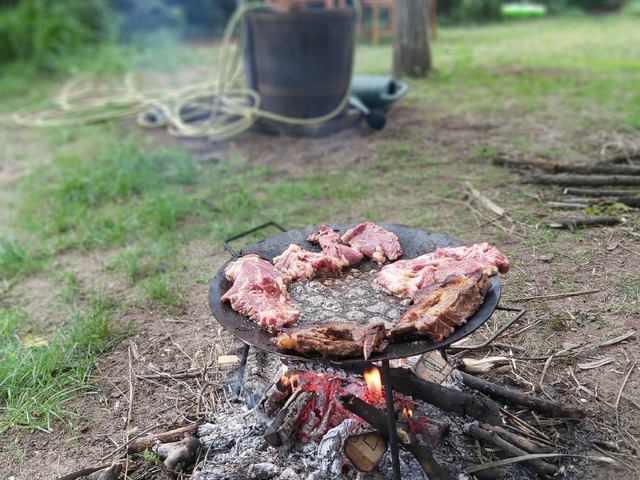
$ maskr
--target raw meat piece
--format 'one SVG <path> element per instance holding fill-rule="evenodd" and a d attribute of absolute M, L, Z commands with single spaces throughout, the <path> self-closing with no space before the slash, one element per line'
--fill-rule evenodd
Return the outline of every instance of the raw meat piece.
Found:
<path fill-rule="evenodd" d="M 509 268 L 509 263 L 505 256 L 496 248 L 485 243 L 476 244 L 471 247 L 451 247 L 439 248 L 435 251 L 412 259 L 400 260 L 383 267 L 375 278 L 374 283 L 391 293 L 406 298 L 413 298 L 417 291 L 428 285 L 443 281 L 449 276 L 470 275 L 481 272 L 489 276 L 507 272 Z"/>
<path fill-rule="evenodd" d="M 389 337 L 394 338 L 415 334 L 426 335 L 435 341 L 440 342 L 453 333 L 456 327 L 463 325 L 477 311 L 491 287 L 491 282 L 485 274 L 480 272 L 475 274 L 451 277 L 441 282 L 427 286 L 416 293 L 413 304 L 404 312 L 389 332 Z"/>
<path fill-rule="evenodd" d="M 283 327 L 289 326 L 296 322 L 299 316 L 300 312 L 293 304 L 282 276 L 271 263 L 254 254 L 244 256 L 233 262 L 229 263 L 225 269 L 225 277 L 234 283 L 221 298 L 223 302 L 228 301 L 233 309 L 239 313 L 248 317 L 261 326 L 266 328 L 270 331 L 276 331 Z"/>
<path fill-rule="evenodd" d="M 364 222 L 348 230 L 341 238 L 343 242 L 355 248 L 371 259 L 380 264 L 384 263 L 387 259 L 394 260 L 401 256 L 404 252 L 397 236 L 393 233 L 372 222 Z"/>
<path fill-rule="evenodd" d="M 338 233 L 323 224 L 319 226 L 319 231 L 312 234 L 306 239 L 311 243 L 318 243 L 324 252 L 328 255 L 337 258 L 345 267 L 361 262 L 364 256 L 359 250 L 343 243 Z"/>
<path fill-rule="evenodd" d="M 434 253 L 439 258 L 453 258 L 459 260 L 469 260 L 473 259 L 481 262 L 485 262 L 494 266 L 498 269 L 498 272 L 503 274 L 508 272 L 510 265 L 508 260 L 505 255 L 500 252 L 496 247 L 492 246 L 486 243 L 477 243 L 469 247 L 464 246 L 458 247 L 446 247 L 438 248 Z"/>
<path fill-rule="evenodd" d="M 281 350 L 293 350 L 305 356 L 320 356 L 331 359 L 362 357 L 366 360 L 372 353 L 381 352 L 388 345 L 384 323 L 366 324 L 360 324 L 353 322 L 336 322 L 324 324 L 290 329 L 281 333 L 271 341 Z"/>
<path fill-rule="evenodd" d="M 276 268 L 283 276 L 284 281 L 287 285 L 298 279 L 305 278 L 311 278 L 320 273 L 340 272 L 344 265 L 337 258 L 330 256 L 323 252 L 314 252 L 303 249 L 295 244 L 291 244 L 282 254 L 274 258 L 273 262 Z"/>

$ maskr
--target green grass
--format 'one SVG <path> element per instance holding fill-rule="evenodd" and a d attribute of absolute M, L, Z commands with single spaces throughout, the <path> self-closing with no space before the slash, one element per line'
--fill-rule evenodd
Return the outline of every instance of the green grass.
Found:
<path fill-rule="evenodd" d="M 26 313 L 15 309 L 0 309 L 0 434 L 12 427 L 35 428 L 50 431 L 54 420 L 66 419 L 73 413 L 65 410 L 64 405 L 89 386 L 94 359 L 107 348 L 114 337 L 110 324 L 114 312 L 112 302 L 96 295 L 88 308 L 75 310 L 64 327 L 45 338 L 49 345 L 26 347 L 20 339 L 20 323 L 26 320 Z"/>
<path fill-rule="evenodd" d="M 300 176 L 261 166 L 249 168 L 245 158 L 233 153 L 223 162 L 201 164 L 184 148 L 158 148 L 113 124 L 39 130 L 40 140 L 52 149 L 51 161 L 31 159 L 35 166 L 19 182 L 14 221 L 0 225 L 0 276 L 2 280 L 0 326 L 0 432 L 14 426 L 49 429 L 54 419 L 69 419 L 65 404 L 88 385 L 93 360 L 115 339 L 110 324 L 114 312 L 140 302 L 167 309 L 179 308 L 184 299 L 184 246 L 199 239 L 219 246 L 225 238 L 273 219 L 289 229 L 331 221 L 396 219 L 428 229 L 441 228 L 444 220 L 451 235 L 469 231 L 469 219 L 462 214 L 442 219 L 443 206 L 460 205 L 460 181 L 482 173 L 487 189 L 509 181 L 503 170 L 487 164 L 498 149 L 484 138 L 467 146 L 473 161 L 454 179 L 423 137 L 401 135 L 374 149 L 378 160 L 373 166 L 323 170 Z M 637 88 L 640 33 L 635 20 L 619 16 L 503 24 L 469 29 L 443 28 L 432 46 L 435 71 L 427 80 L 407 80 L 411 90 L 404 101 L 424 110 L 424 118 L 434 122 L 445 116 L 470 115 L 480 119 L 503 115 L 525 125 L 528 112 L 549 120 L 549 127 L 609 125 L 640 128 L 640 98 Z M 52 334 L 46 332 L 50 346 L 24 349 L 19 340 L 29 315 L 12 304 L 7 293 L 31 274 L 55 279 L 59 287 L 58 299 L 74 313 Z M 108 272 L 122 277 L 134 291 L 133 297 L 111 303 L 86 290 L 75 274 L 59 269 L 59 255 L 85 255 L 97 252 L 109 252 Z M 50 96 L 61 81 L 21 79 L 24 70 L 14 65 L 0 80 L 1 112 L 6 113 L 24 103 Z M 167 43 L 160 52 L 152 51 L 139 58 L 147 73 L 160 66 L 196 66 L 199 58 L 215 58 L 215 49 L 185 49 L 179 54 Z M 358 46 L 356 72 L 386 74 L 391 66 L 391 46 Z M 536 224 L 539 220 L 530 211 L 531 200 L 514 195 L 509 212 L 521 221 Z M 104 52 L 108 64 L 87 68 L 113 76 L 123 72 L 116 50 Z M 535 151 L 537 140 L 524 128 L 508 141 L 524 150 Z M 543 229 L 525 241 L 550 249 L 560 233 Z M 0 151 L 0 160 L 29 161 L 29 150 L 19 145 Z M 87 57 L 60 59 L 69 71 L 91 66 Z M 630 283 L 624 287 L 630 309 L 638 312 L 638 289 Z M 567 152 L 561 146 L 551 152 L 554 158 L 562 158 Z"/>

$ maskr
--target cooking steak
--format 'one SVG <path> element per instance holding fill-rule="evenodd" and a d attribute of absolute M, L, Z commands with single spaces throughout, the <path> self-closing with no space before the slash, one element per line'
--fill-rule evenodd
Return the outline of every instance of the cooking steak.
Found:
<path fill-rule="evenodd" d="M 404 252 L 397 236 L 393 233 L 372 222 L 364 222 L 348 230 L 341 238 L 343 242 L 355 248 L 368 257 L 380 264 L 384 263 L 387 259 L 394 260 L 401 256 Z"/>
<path fill-rule="evenodd" d="M 451 276 L 470 275 L 481 272 L 489 276 L 499 273 L 506 273 L 509 269 L 509 263 L 506 257 L 496 248 L 484 243 L 475 244 L 471 247 L 450 247 L 438 248 L 433 252 L 411 259 L 397 261 L 383 267 L 375 278 L 374 283 L 391 293 L 406 298 L 413 298 L 417 291 L 428 285 L 440 282 Z"/>
<path fill-rule="evenodd" d="M 225 269 L 225 277 L 234 283 L 221 298 L 223 302 L 228 301 L 234 310 L 250 318 L 261 326 L 266 328 L 270 331 L 275 331 L 295 323 L 299 316 L 300 312 L 294 305 L 290 297 L 282 275 L 271 263 L 254 254 L 248 254 L 228 264 Z"/>
<path fill-rule="evenodd" d="M 320 325 L 292 328 L 281 333 L 276 337 L 272 339 L 272 343 L 282 350 L 293 350 L 305 356 L 320 356 L 330 359 L 337 359 L 363 356 L 366 361 L 371 354 L 383 351 L 388 344 L 384 323 L 366 324 L 360 324 L 352 322 L 336 322 Z"/>
<path fill-rule="evenodd" d="M 453 258 L 459 260 L 476 260 L 480 262 L 484 262 L 494 266 L 498 269 L 498 272 L 503 274 L 508 272 L 510 267 L 508 259 L 495 247 L 485 242 L 475 244 L 470 247 L 463 246 L 459 247 L 446 247 L 438 248 L 434 253 L 440 258 Z"/>
<path fill-rule="evenodd" d="M 319 226 L 319 231 L 312 234 L 306 239 L 311 243 L 318 243 L 322 249 L 324 253 L 337 259 L 341 262 L 344 267 L 359 263 L 364 258 L 363 254 L 357 249 L 343 243 L 338 233 L 323 224 Z"/>
<path fill-rule="evenodd" d="M 413 334 L 426 335 L 435 341 L 440 342 L 453 333 L 455 328 L 464 324 L 477 311 L 491 287 L 491 282 L 485 274 L 480 272 L 476 274 L 450 277 L 441 282 L 424 287 L 415 294 L 413 303 L 401 316 L 388 334 L 390 338 L 395 338 L 409 336 Z"/>
<path fill-rule="evenodd" d="M 341 271 L 343 267 L 342 262 L 338 259 L 323 252 L 315 252 L 303 249 L 295 244 L 291 244 L 283 253 L 273 259 L 274 266 L 283 276 L 285 284 L 290 284 L 294 281 L 303 278 L 311 278 L 320 273 L 337 273 Z"/>

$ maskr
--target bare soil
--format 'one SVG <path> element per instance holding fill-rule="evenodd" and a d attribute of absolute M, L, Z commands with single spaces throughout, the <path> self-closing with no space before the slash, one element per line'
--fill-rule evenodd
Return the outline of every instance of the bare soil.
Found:
<path fill-rule="evenodd" d="M 558 451 L 613 458 L 616 464 L 578 458 L 566 462 L 586 478 L 639 479 L 640 375 L 636 361 L 640 354 L 640 344 L 636 335 L 607 347 L 599 344 L 637 328 L 639 309 L 640 236 L 638 211 L 627 211 L 621 225 L 576 232 L 564 231 L 549 240 L 549 249 L 539 250 L 542 222 L 554 216 L 568 216 L 576 212 L 559 212 L 532 198 L 528 205 L 526 218 L 510 218 L 510 198 L 522 205 L 522 195 L 545 196 L 552 188 L 521 184 L 519 174 L 505 170 L 503 183 L 484 191 L 482 179 L 491 159 L 476 157 L 479 143 L 525 159 L 556 147 L 559 142 L 576 145 L 574 157 L 566 161 L 596 161 L 601 150 L 613 154 L 618 146 L 627 146 L 637 132 L 612 131 L 546 130 L 540 121 L 528 122 L 537 127 L 535 151 L 521 152 L 508 139 L 521 135 L 525 119 L 435 115 L 427 117 L 407 101 L 393 108 L 384 131 L 371 131 L 365 124 L 324 138 L 273 136 L 251 131 L 225 142 L 175 139 L 162 130 L 147 132 L 154 143 L 178 143 L 191 149 L 201 161 L 225 161 L 232 152 L 240 152 L 251 165 L 268 164 L 292 176 L 313 172 L 348 171 L 355 165 L 375 167 L 380 160 L 379 147 L 398 139 L 414 142 L 414 147 L 439 158 L 451 188 L 461 191 L 455 202 L 429 198 L 426 185 L 424 206 L 436 208 L 442 221 L 439 230 L 447 234 L 448 219 L 463 215 L 469 218 L 468 227 L 456 234 L 462 242 L 486 241 L 495 244 L 513 258 L 513 269 L 503 277 L 503 303 L 524 306 L 527 314 L 499 340 L 514 347 L 454 354 L 454 359 L 501 355 L 515 358 L 510 365 L 487 374 L 492 380 L 588 409 L 585 420 L 563 424 L 563 436 L 558 435 Z M 79 415 L 68 423 L 56 422 L 50 432 L 16 430 L 5 433 L 0 459 L 0 478 L 52 479 L 86 468 L 123 459 L 127 442 L 144 431 L 165 431 L 198 419 L 210 419 L 218 410 L 230 407 L 219 384 L 233 376 L 233 368 L 217 364 L 218 356 L 237 353 L 241 345 L 215 321 L 208 308 L 208 282 L 230 257 L 221 245 L 196 241 L 185 248 L 190 267 L 184 273 L 185 303 L 180 311 L 153 310 L 143 307 L 133 308 L 118 322 L 135 327 L 136 332 L 99 360 L 95 370 L 95 389 L 68 406 Z M 59 259 L 61 266 L 79 272 L 85 286 L 127 296 L 127 286 L 107 269 L 109 253 L 84 256 L 64 255 Z M 33 277 L 13 289 L 10 301 L 25 303 L 44 319 L 50 308 L 50 278 Z M 473 171 L 474 185 L 508 211 L 501 219 L 477 205 L 460 184 L 468 171 Z M 0 168 L 3 202 L 11 197 L 13 183 L 30 165 L 27 157 Z M 142 458 L 126 457 L 127 478 L 148 478 Z M 474 335 L 470 342 L 481 341 L 506 320 L 499 315 Z M 556 425 L 541 418 L 538 426 L 553 437 Z M 611 363 L 584 370 L 578 365 L 609 358 Z M 327 218 L 328 223 L 355 219 L 364 213 L 356 210 L 351 218 Z M 401 214 L 389 214 L 385 221 L 407 223 Z M 414 205 L 416 192 L 407 192 L 407 202 Z M 16 131 L 10 138 L 20 141 Z"/>

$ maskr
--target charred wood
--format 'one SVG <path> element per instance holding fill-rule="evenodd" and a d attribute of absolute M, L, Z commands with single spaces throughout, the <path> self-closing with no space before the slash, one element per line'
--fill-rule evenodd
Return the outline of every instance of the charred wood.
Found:
<path fill-rule="evenodd" d="M 522 180 L 526 183 L 547 184 L 569 186 L 591 186 L 598 187 L 615 185 L 620 186 L 636 186 L 640 185 L 640 175 L 590 175 L 568 174 L 564 173 L 558 174 L 540 174 L 532 173 L 525 176 Z"/>
<path fill-rule="evenodd" d="M 263 410 L 268 417 L 273 417 L 283 406 L 286 403 L 287 399 L 291 394 L 291 387 L 283 382 L 281 378 L 279 380 L 271 385 L 260 404 Z"/>
<path fill-rule="evenodd" d="M 81 478 L 95 480 L 116 480 L 119 478 L 122 468 L 122 464 L 112 464 L 110 465 L 104 465 L 96 467 L 86 468 L 60 477 L 56 480 L 76 480 Z"/>
<path fill-rule="evenodd" d="M 550 446 L 537 444 L 531 440 L 516 434 L 498 426 L 482 423 L 480 423 L 480 427 L 488 431 L 494 432 L 505 440 L 523 450 L 530 453 L 538 454 L 553 453 L 554 449 Z"/>
<path fill-rule="evenodd" d="M 487 467 L 489 468 L 474 471 L 473 478 L 480 480 L 499 480 L 507 477 L 507 472 L 503 469 L 496 467 Z"/>
<path fill-rule="evenodd" d="M 464 432 L 484 442 L 492 445 L 498 448 L 511 457 L 517 457 L 527 455 L 528 453 L 507 441 L 494 432 L 485 430 L 479 426 L 478 422 L 474 422 L 464 426 Z M 540 473 L 544 475 L 552 476 L 557 473 L 557 469 L 554 465 L 538 458 L 523 461 L 535 469 Z"/>
<path fill-rule="evenodd" d="M 447 412 L 461 416 L 465 416 L 491 424 L 498 425 L 503 424 L 498 404 L 489 399 L 463 392 L 434 383 L 423 380 L 406 368 L 391 369 L 391 379 L 393 387 L 396 391 L 431 404 Z"/>
<path fill-rule="evenodd" d="M 281 447 L 293 436 L 301 420 L 305 407 L 311 400 L 314 394 L 310 391 L 304 392 L 298 389 L 291 396 L 267 428 L 264 435 L 265 440 L 271 445 L 275 447 Z"/>
<path fill-rule="evenodd" d="M 419 440 L 412 433 L 406 423 L 399 421 L 396 425 L 396 432 L 399 443 L 407 450 L 413 454 L 429 477 L 430 480 L 453 480 L 453 478 L 435 459 L 429 450 L 423 446 Z M 366 421 L 388 438 L 389 437 L 388 418 L 387 414 L 363 401 L 353 395 L 343 395 L 339 399 L 343 406 Z"/>
<path fill-rule="evenodd" d="M 168 443 L 159 443 L 154 446 L 153 450 L 158 456 L 164 460 L 163 465 L 172 472 L 180 472 L 194 464 L 199 451 L 200 443 L 198 438 L 194 435 L 186 435 L 181 441 Z"/>
<path fill-rule="evenodd" d="M 155 434 L 149 434 L 138 438 L 131 442 L 127 450 L 128 454 L 143 452 L 145 449 L 150 448 L 157 443 L 166 443 L 178 441 L 189 435 L 196 435 L 198 424 L 194 423 L 194 424 L 187 425 L 176 429 L 161 433 Z"/>
<path fill-rule="evenodd" d="M 571 418 L 575 419 L 585 417 L 586 412 L 579 407 L 566 405 L 546 399 L 538 397 L 505 387 L 474 376 L 461 371 L 457 371 L 453 373 L 467 386 L 475 389 L 493 397 L 496 397 L 509 403 L 527 407 L 551 417 L 562 418 Z"/>
<path fill-rule="evenodd" d="M 603 226 L 615 226 L 622 222 L 619 217 L 614 217 L 606 216 L 604 217 L 595 217 L 573 218 L 560 218 L 549 221 L 547 224 L 550 228 L 566 229 L 573 231 L 579 228 L 583 228 Z"/>

